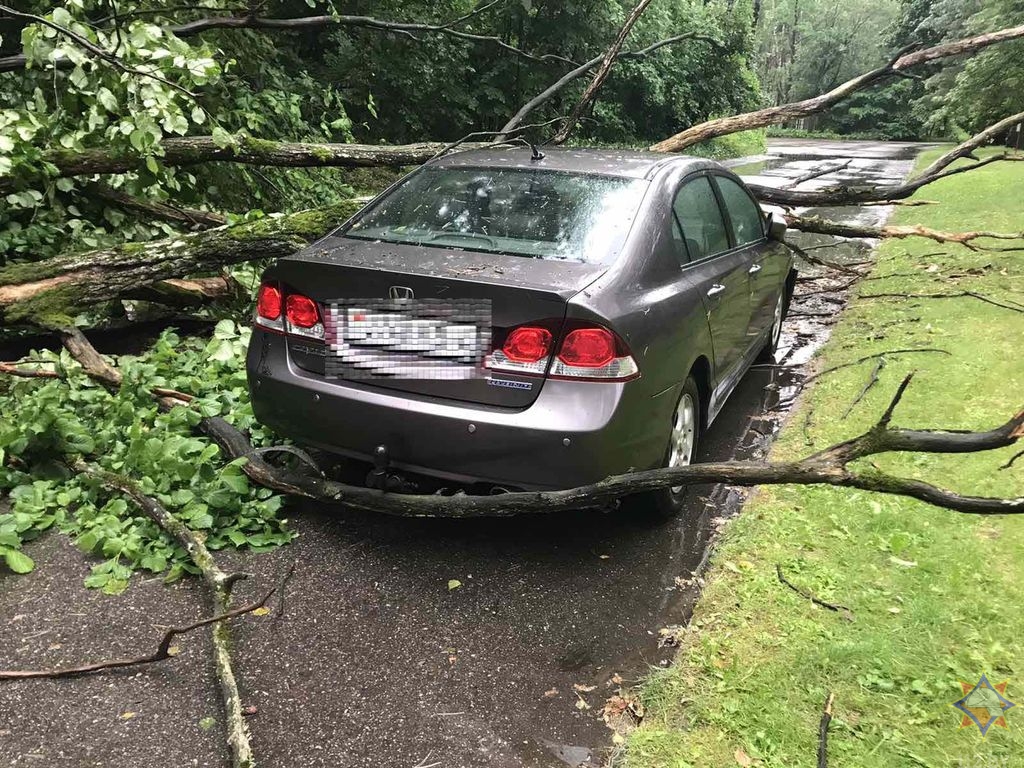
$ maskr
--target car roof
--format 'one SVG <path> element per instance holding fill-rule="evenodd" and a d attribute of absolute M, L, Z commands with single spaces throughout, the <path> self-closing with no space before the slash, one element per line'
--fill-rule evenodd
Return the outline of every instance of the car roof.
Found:
<path fill-rule="evenodd" d="M 573 149 L 541 147 L 542 159 L 534 160 L 531 148 L 518 146 L 480 149 L 455 152 L 441 157 L 430 164 L 435 167 L 508 168 L 540 169 L 636 178 L 649 178 L 660 168 L 670 163 L 675 167 L 685 166 L 687 170 L 698 170 L 711 167 L 721 167 L 717 163 L 701 158 L 645 151 L 609 149 Z"/>

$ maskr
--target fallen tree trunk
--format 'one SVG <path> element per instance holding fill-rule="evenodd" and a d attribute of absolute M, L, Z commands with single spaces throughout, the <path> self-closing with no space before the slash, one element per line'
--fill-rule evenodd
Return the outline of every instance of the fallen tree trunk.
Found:
<path fill-rule="evenodd" d="M 423 164 L 449 147 L 445 142 L 426 142 L 404 145 L 323 144 L 294 142 L 280 142 L 236 136 L 231 143 L 219 144 L 210 136 L 166 137 L 161 143 L 163 153 L 158 160 L 166 166 L 186 166 L 215 161 L 227 161 L 250 165 L 289 167 L 399 167 Z M 94 148 L 75 153 L 64 150 L 48 152 L 43 161 L 57 170 L 50 178 L 87 175 L 125 173 L 143 168 L 149 155 L 130 148 L 114 152 L 104 148 Z M 13 189 L 13 179 L 0 176 L 0 192 Z M 466 144 L 463 148 L 486 146 L 482 144 Z"/>
<path fill-rule="evenodd" d="M 983 230 L 959 232 L 950 232 L 932 229 L 921 225 L 894 225 L 874 226 L 832 221 L 820 218 L 783 214 L 788 227 L 805 232 L 848 238 L 893 239 L 903 239 L 911 237 L 927 238 L 939 243 L 954 243 L 962 245 L 972 250 L 1006 250 L 982 245 L 974 242 L 981 239 L 1010 240 L 1024 240 L 1024 232 L 1014 233 L 1007 233 Z"/>
<path fill-rule="evenodd" d="M 905 48 L 885 65 L 846 82 L 826 93 L 812 98 L 746 113 L 712 120 L 691 127 L 650 147 L 655 152 L 680 152 L 693 145 L 709 139 L 737 132 L 766 127 L 812 115 L 826 110 L 857 92 L 889 78 L 903 75 L 910 68 L 925 63 L 975 52 L 991 45 L 1024 37 L 1024 26 L 1017 26 L 938 45 L 927 49 L 909 52 Z"/>
<path fill-rule="evenodd" d="M 139 291 L 162 281 L 203 272 L 216 272 L 223 266 L 252 260 L 284 257 L 317 239 L 352 215 L 360 206 L 354 200 L 320 209 L 260 219 L 256 221 L 139 244 L 132 244 L 58 257 L 38 262 L 13 265 L 0 269 L 0 319 L 7 323 L 59 328 L 72 326 L 71 318 L 85 307 L 135 294 Z"/>

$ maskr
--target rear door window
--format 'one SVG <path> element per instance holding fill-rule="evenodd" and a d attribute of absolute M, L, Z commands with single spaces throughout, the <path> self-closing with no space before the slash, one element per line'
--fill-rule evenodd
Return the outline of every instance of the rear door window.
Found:
<path fill-rule="evenodd" d="M 678 192 L 673 204 L 673 209 L 683 234 L 691 261 L 697 261 L 730 249 L 729 240 L 723 216 L 709 178 L 702 176 L 685 183 Z"/>
<path fill-rule="evenodd" d="M 764 228 L 761 210 L 742 186 L 730 178 L 718 176 L 716 180 L 732 229 L 736 246 L 741 246 L 764 239 Z"/>

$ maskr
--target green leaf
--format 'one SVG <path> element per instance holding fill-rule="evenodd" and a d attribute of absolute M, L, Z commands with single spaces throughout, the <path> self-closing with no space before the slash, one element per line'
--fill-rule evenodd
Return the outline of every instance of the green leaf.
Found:
<path fill-rule="evenodd" d="M 8 568 L 15 573 L 20 574 L 25 574 L 30 572 L 34 569 L 35 565 L 32 559 L 19 550 L 4 547 L 1 551 Z"/>
<path fill-rule="evenodd" d="M 157 175 L 159 172 L 159 166 L 155 158 L 151 155 L 148 155 L 145 162 L 147 168 L 152 174 Z"/>
<path fill-rule="evenodd" d="M 449 591 L 458 589 L 462 587 L 462 581 L 455 579 L 449 580 L 447 585 Z"/>

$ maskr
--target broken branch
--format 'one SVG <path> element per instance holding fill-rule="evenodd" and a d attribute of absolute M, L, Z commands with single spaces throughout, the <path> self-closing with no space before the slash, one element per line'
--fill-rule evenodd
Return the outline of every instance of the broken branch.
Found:
<path fill-rule="evenodd" d="M 33 670 L 0 670 L 0 680 L 51 678 L 65 678 L 83 675 L 105 670 L 151 664 L 174 657 L 177 653 L 172 650 L 171 642 L 178 636 L 186 634 L 194 630 L 244 615 L 263 607 L 280 588 L 280 584 L 274 586 L 258 600 L 238 608 L 185 625 L 167 628 L 157 648 L 149 654 L 71 667 Z"/>

